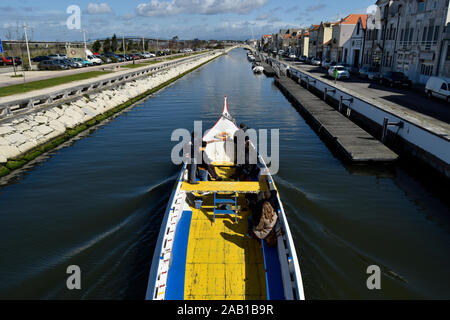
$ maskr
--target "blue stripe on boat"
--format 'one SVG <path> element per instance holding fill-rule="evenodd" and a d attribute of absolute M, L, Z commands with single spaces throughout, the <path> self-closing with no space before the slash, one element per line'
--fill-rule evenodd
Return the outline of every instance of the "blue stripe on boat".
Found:
<path fill-rule="evenodd" d="M 285 300 L 283 284 L 279 259 L 277 247 L 267 247 L 265 239 L 262 242 L 264 261 L 266 280 L 267 300 Z"/>
<path fill-rule="evenodd" d="M 167 285 L 165 295 L 166 300 L 184 300 L 184 290 L 187 252 L 189 235 L 190 225 L 191 225 L 192 211 L 184 211 L 177 226 L 172 251 L 172 262 L 168 274 Z"/>

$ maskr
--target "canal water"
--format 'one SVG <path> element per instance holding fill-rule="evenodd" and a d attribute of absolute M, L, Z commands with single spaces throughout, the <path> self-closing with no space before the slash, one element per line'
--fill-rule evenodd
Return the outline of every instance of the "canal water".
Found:
<path fill-rule="evenodd" d="M 243 49 L 237 49 L 190 74 L 65 148 L 59 149 L 7 185 L 0 188 L 0 298 L 113 299 L 144 299 L 153 251 L 166 205 L 179 168 L 170 163 L 170 152 L 175 143 L 170 141 L 172 131 L 177 128 L 193 129 L 193 120 L 204 120 L 204 128 L 212 127 L 221 112 L 224 94 L 228 96 L 229 105 L 238 122 L 246 122 L 251 128 L 280 129 L 280 171 L 275 177 L 293 234 L 302 272 L 306 297 L 314 299 L 347 298 L 450 298 L 450 222 L 447 202 L 412 173 L 401 166 L 387 169 L 370 166 L 346 166 L 334 156 L 273 84 L 273 80 L 261 75 L 253 75 Z M 79 265 L 82 273 L 81 290 L 69 291 L 66 287 L 66 268 L 70 265 Z M 367 290 L 368 265 L 378 265 L 381 269 L 381 290 Z"/>

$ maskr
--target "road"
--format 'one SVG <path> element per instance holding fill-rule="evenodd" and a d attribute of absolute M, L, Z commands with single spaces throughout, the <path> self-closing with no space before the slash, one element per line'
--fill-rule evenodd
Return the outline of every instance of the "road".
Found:
<path fill-rule="evenodd" d="M 380 102 L 388 101 L 434 118 L 443 122 L 450 123 L 450 104 L 442 100 L 436 98 L 428 99 L 422 89 L 390 88 L 368 80 L 364 80 L 352 75 L 352 77 L 348 80 L 339 80 L 339 83 L 345 87 L 356 91 Z M 299 62 L 287 61 L 299 68 L 325 79 L 330 79 L 327 74 L 324 68 L 310 65 Z"/>

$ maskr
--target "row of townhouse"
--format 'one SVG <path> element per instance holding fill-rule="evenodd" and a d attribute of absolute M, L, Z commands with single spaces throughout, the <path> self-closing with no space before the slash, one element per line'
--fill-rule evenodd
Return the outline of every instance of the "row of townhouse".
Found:
<path fill-rule="evenodd" d="M 430 76 L 450 77 L 450 65 L 448 33 L 450 28 L 449 0 L 398 0 L 394 1 L 380 0 L 376 2 L 379 9 L 379 15 L 374 22 L 368 22 L 374 24 L 375 28 L 368 28 L 365 40 L 365 47 L 363 53 L 363 65 L 379 67 L 381 72 L 392 70 L 405 73 L 409 79 L 416 83 L 425 84 Z"/>
<path fill-rule="evenodd" d="M 450 19 L 449 0 L 377 0 L 378 11 L 375 15 L 357 14 L 351 14 L 337 22 L 323 22 L 305 29 L 280 30 L 277 34 L 267 35 L 265 48 L 270 51 L 287 50 L 301 56 L 316 57 L 324 60 L 328 59 L 356 67 L 368 66 L 378 68 L 380 72 L 393 71 L 399 71 L 404 73 L 415 83 L 425 84 L 430 76 L 450 77 Z"/>

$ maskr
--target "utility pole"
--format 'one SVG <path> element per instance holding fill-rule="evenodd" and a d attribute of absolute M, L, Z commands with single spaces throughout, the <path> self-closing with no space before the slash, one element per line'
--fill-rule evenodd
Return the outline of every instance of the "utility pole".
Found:
<path fill-rule="evenodd" d="M 83 39 L 85 51 L 84 54 L 85 52 L 85 59 L 87 58 L 87 54 L 86 52 L 87 48 L 86 39 L 86 29 L 84 29 L 82 30 L 83 34 Z"/>
<path fill-rule="evenodd" d="M 123 35 L 123 54 L 126 54 L 125 42 L 124 37 Z"/>
<path fill-rule="evenodd" d="M 142 39 L 143 48 L 143 52 L 145 52 L 145 47 L 144 36 Z"/>
<path fill-rule="evenodd" d="M 28 59 L 30 69 L 31 71 L 31 60 L 29 48 L 27 33 L 27 28 L 25 23 L 24 26 L 24 31 L 26 44 Z"/>

